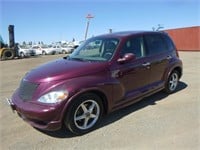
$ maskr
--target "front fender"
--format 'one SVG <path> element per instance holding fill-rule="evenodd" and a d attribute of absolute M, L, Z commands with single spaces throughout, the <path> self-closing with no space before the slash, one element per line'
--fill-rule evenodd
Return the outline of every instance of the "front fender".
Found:
<path fill-rule="evenodd" d="M 107 112 L 109 112 L 111 110 L 113 102 L 113 84 L 114 84 L 108 76 L 87 76 L 83 77 L 80 77 L 72 79 L 69 80 L 64 83 L 66 87 L 69 92 L 69 97 L 65 104 L 61 116 L 62 120 L 66 113 L 66 111 L 70 110 L 70 106 L 76 98 L 83 94 L 88 92 L 97 93 L 101 93 L 105 99 L 104 99 L 106 102 Z"/>

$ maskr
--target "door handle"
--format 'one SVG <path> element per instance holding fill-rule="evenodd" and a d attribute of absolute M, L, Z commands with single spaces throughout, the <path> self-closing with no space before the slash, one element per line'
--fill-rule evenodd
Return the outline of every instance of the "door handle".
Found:
<path fill-rule="evenodd" d="M 150 65 L 150 63 L 148 62 L 144 63 L 143 62 L 142 66 L 147 67 L 151 66 Z"/>
<path fill-rule="evenodd" d="M 168 60 L 172 59 L 172 56 L 168 55 L 167 58 Z"/>

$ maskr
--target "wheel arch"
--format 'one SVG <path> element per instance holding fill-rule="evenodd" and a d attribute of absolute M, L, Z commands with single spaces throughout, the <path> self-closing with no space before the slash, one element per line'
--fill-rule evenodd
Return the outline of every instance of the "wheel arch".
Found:
<path fill-rule="evenodd" d="M 171 73 L 175 70 L 178 72 L 179 78 L 180 79 L 182 75 L 182 68 L 178 66 L 179 67 L 175 67 L 171 72 Z"/>
<path fill-rule="evenodd" d="M 175 64 L 168 66 L 168 67 L 165 71 L 163 78 L 164 81 L 167 81 L 171 73 L 176 70 L 178 72 L 179 78 L 180 79 L 181 78 L 183 73 L 182 68 L 182 64 Z"/>
<path fill-rule="evenodd" d="M 104 109 L 104 114 L 107 114 L 108 112 L 108 101 L 106 96 L 102 91 L 96 90 L 92 90 L 87 92 L 88 93 L 92 93 L 100 97 L 101 98 Z"/>
<path fill-rule="evenodd" d="M 108 101 L 106 96 L 101 90 L 95 89 L 91 89 L 86 91 L 80 92 L 71 97 L 68 101 L 67 103 L 66 101 L 65 107 L 63 109 L 61 117 L 62 122 L 64 122 L 65 117 L 69 118 L 68 117 L 70 116 L 66 116 L 70 114 L 66 112 L 69 112 L 71 111 L 71 107 L 70 107 L 76 99 L 82 95 L 87 94 L 89 93 L 94 94 L 98 96 L 102 99 L 103 108 L 104 110 L 103 115 L 107 114 L 108 112 Z"/>
<path fill-rule="evenodd" d="M 44 50 L 42 50 L 42 54 L 45 55 L 48 53 Z"/>
<path fill-rule="evenodd" d="M 23 51 L 19 51 L 19 54 L 20 58 L 22 53 L 25 57 L 25 52 Z"/>
<path fill-rule="evenodd" d="M 182 68 L 180 66 L 176 66 L 167 71 L 167 74 L 165 78 L 167 80 L 173 71 L 177 71 L 179 76 L 179 80 L 181 78 L 182 74 Z"/>
<path fill-rule="evenodd" d="M 168 72 L 164 87 L 163 91 L 168 94 L 174 93 L 176 90 L 178 83 L 177 83 L 176 82 L 175 88 L 172 88 L 171 90 L 170 84 L 169 84 L 171 79 L 171 75 L 173 75 L 173 73 L 176 73 L 178 77 L 177 81 L 178 82 L 179 78 L 180 79 L 182 75 L 182 68 L 179 66 L 173 68 Z M 172 82 L 174 82 L 173 80 Z"/>

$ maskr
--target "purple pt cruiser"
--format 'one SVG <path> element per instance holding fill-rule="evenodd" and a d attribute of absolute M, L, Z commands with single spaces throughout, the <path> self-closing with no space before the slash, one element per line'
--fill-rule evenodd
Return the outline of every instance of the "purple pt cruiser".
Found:
<path fill-rule="evenodd" d="M 12 109 L 22 118 L 32 126 L 39 129 L 46 130 L 59 130 L 63 125 L 73 133 L 77 135 L 84 134 L 92 130 L 96 127 L 103 116 L 111 112 L 129 105 L 157 92 L 162 90 L 170 94 L 176 91 L 182 72 L 182 62 L 179 58 L 176 48 L 168 35 L 163 32 L 156 32 L 146 31 L 132 32 L 121 32 L 97 36 L 87 40 L 71 54 L 65 57 L 47 63 L 33 69 L 24 76 L 18 88 L 8 101 Z"/>

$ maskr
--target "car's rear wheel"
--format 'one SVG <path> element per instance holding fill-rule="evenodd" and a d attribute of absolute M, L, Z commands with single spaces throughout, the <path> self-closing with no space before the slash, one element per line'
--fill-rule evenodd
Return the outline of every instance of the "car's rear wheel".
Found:
<path fill-rule="evenodd" d="M 96 95 L 91 93 L 87 93 L 87 94 L 82 95 L 77 99 L 75 101 L 71 106 L 69 114 L 67 114 L 65 120 L 65 124 L 69 130 L 75 134 L 79 135 L 84 134 L 94 129 L 95 127 L 98 123 L 102 116 L 103 112 L 103 106 L 102 101 L 100 97 Z"/>
<path fill-rule="evenodd" d="M 167 82 L 165 86 L 165 92 L 170 93 L 168 94 L 175 92 L 177 88 L 179 81 L 179 75 L 178 71 L 174 70 L 170 75 L 168 78 Z"/>

